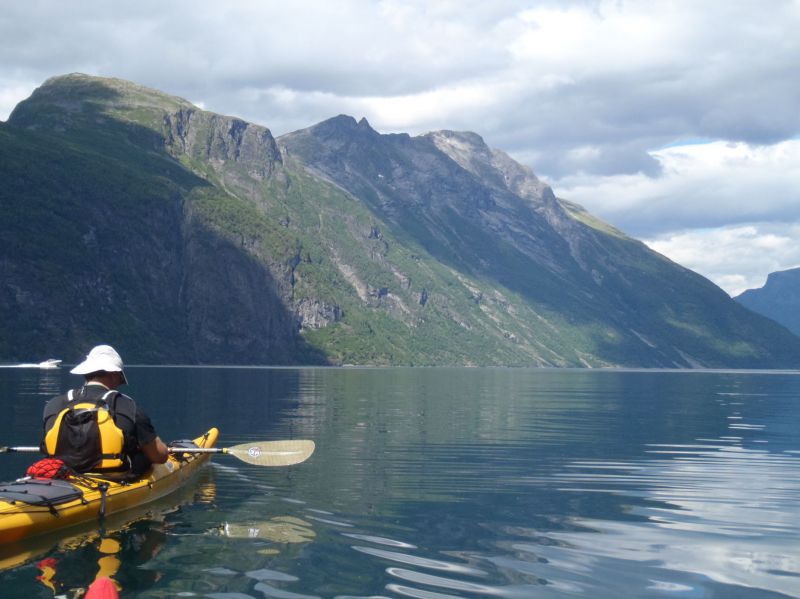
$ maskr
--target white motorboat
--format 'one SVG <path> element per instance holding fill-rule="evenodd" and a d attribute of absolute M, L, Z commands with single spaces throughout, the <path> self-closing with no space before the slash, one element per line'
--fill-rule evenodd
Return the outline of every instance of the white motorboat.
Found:
<path fill-rule="evenodd" d="M 58 359 L 48 359 L 43 361 L 38 364 L 39 368 L 48 369 L 59 368 L 62 360 Z"/>
<path fill-rule="evenodd" d="M 58 359 L 48 359 L 38 363 L 24 363 L 16 365 L 17 367 L 22 368 L 30 368 L 51 369 L 55 369 L 60 367 L 62 360 Z"/>

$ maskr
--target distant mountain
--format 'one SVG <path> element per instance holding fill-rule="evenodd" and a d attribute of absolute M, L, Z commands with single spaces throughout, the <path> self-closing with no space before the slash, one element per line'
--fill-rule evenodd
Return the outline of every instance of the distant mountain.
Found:
<path fill-rule="evenodd" d="M 783 325 L 796 335 L 800 335 L 800 268 L 770 273 L 763 288 L 747 290 L 734 299 L 742 305 Z"/>
<path fill-rule="evenodd" d="M 0 318 L 0 359 L 15 360 L 45 355 L 77 360 L 93 342 L 113 342 L 130 362 L 186 363 L 710 367 L 795 367 L 800 365 L 800 340 L 780 326 L 741 307 L 716 286 L 593 217 L 581 207 L 558 198 L 532 172 L 472 133 L 442 131 L 416 137 L 378 134 L 366 121 L 341 116 L 275 140 L 266 127 L 201 110 L 184 100 L 125 81 L 74 74 L 48 80 L 0 126 Z"/>

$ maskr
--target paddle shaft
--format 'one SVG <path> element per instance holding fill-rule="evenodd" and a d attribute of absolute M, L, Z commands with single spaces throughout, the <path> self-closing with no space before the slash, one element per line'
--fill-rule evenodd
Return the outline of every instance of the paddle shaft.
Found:
<path fill-rule="evenodd" d="M 168 447 L 167 450 L 171 453 L 228 453 L 228 447 Z M 38 447 L 0 447 L 0 453 L 37 453 L 40 451 Z"/>
<path fill-rule="evenodd" d="M 231 455 L 244 462 L 255 465 L 264 466 L 287 466 L 301 463 L 310 457 L 314 451 L 315 445 L 313 441 L 305 440 L 287 440 L 285 441 L 267 441 L 247 443 L 225 448 L 169 447 L 168 452 L 175 454 L 220 454 Z M 39 447 L 25 446 L 16 447 L 0 447 L 0 453 L 23 452 L 35 453 L 40 451 Z"/>
<path fill-rule="evenodd" d="M 189 448 L 169 447 L 168 449 L 169 453 L 228 453 L 228 448 Z M 0 447 L 0 453 L 11 453 L 15 452 L 28 453 L 33 453 L 40 452 L 40 448 L 32 446 L 18 446 L 14 447 Z"/>

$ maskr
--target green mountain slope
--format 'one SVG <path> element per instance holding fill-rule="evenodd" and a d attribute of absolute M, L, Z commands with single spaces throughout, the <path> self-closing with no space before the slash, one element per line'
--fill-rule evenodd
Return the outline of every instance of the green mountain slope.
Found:
<path fill-rule="evenodd" d="M 581 207 L 558 199 L 531 172 L 469 133 L 438 132 L 418 137 L 378 134 L 366 123 L 342 116 L 275 140 L 267 128 L 200 110 L 186 101 L 127 82 L 75 74 L 48 80 L 0 126 L 0 207 L 4 216 L 0 225 L 0 317 L 0 359 L 79 358 L 88 345 L 101 341 L 116 344 L 128 361 L 263 364 L 331 363 L 335 364 L 786 367 L 800 365 L 800 340 L 770 321 L 745 310 L 705 279 L 671 262 L 586 213 Z"/>
<path fill-rule="evenodd" d="M 400 135 L 379 135 L 364 121 L 357 123 L 349 117 L 339 117 L 282 138 L 278 142 L 314 172 L 332 180 L 366 203 L 409 242 L 419 244 L 441 263 L 470 278 L 480 298 L 490 298 L 496 293 L 512 299 L 513 310 L 495 310 L 493 318 L 504 318 L 502 328 L 512 334 L 517 347 L 525 346 L 543 361 L 558 365 L 727 366 L 797 364 L 797 340 L 775 326 L 742 310 L 721 290 L 702 277 L 675 264 L 595 218 L 575 204 L 559 200 L 532 173 L 502 153 L 491 150 L 474 134 L 439 132 L 416 138 Z M 483 304 L 490 311 L 491 300 Z"/>

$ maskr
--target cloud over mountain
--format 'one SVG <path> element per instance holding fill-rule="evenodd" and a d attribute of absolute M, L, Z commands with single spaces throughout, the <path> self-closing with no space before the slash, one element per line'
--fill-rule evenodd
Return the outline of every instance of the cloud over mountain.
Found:
<path fill-rule="evenodd" d="M 618 187 L 632 207 L 619 221 L 585 196 L 577 199 L 630 233 L 649 231 L 652 236 L 673 234 L 684 213 L 701 219 L 684 225 L 696 230 L 741 224 L 746 215 L 736 208 L 733 221 L 710 217 L 718 204 L 730 205 L 730 199 L 715 188 L 695 188 L 690 196 L 673 197 L 677 179 L 662 148 L 699 139 L 711 142 L 746 144 L 746 151 L 773 158 L 756 177 L 726 180 L 747 198 L 759 193 L 754 183 L 781 169 L 780 157 L 769 147 L 795 139 L 800 131 L 800 85 L 795 74 L 800 55 L 796 32 L 800 19 L 800 4 L 790 0 L 777 0 L 768 6 L 754 0 L 656 3 L 645 0 L 556 2 L 552 0 L 479 2 L 367 1 L 280 3 L 142 2 L 124 8 L 95 0 L 70 5 L 46 0 L 8 4 L 0 21 L 0 119 L 47 76 L 75 71 L 132 79 L 181 96 L 209 109 L 269 126 L 278 136 L 341 113 L 365 116 L 379 131 L 473 130 L 530 166 L 566 197 L 581 176 L 607 190 Z M 770 187 L 787 202 L 762 202 L 759 221 L 776 223 L 796 218 L 782 209 L 798 197 L 779 175 Z M 632 177 L 647 193 L 637 201 L 625 193 L 626 177 Z M 688 154 L 681 167 L 693 172 L 708 166 L 697 154 Z M 735 262 L 719 266 L 735 270 Z M 673 199 L 654 202 L 653 196 Z"/>

